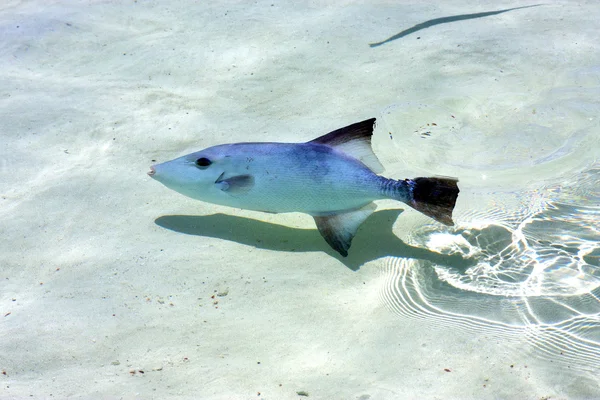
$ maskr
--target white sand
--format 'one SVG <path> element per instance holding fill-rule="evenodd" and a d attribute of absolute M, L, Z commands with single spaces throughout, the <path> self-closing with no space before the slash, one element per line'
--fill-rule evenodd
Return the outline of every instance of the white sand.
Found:
<path fill-rule="evenodd" d="M 340 260 L 320 238 L 310 217 L 301 214 L 269 215 L 190 201 L 145 176 L 150 164 L 219 143 L 243 141 L 303 141 L 359 120 L 379 115 L 386 106 L 417 99 L 472 115 L 495 104 L 537 104 L 554 87 L 598 87 L 600 5 L 595 1 L 549 1 L 542 6 L 430 27 L 376 48 L 367 46 L 429 19 L 525 6 L 522 2 L 385 2 L 188 2 L 122 1 L 59 2 L 9 0 L 0 5 L 0 135 L 0 229 L 2 233 L 0 279 L 0 398 L 92 398 L 297 399 L 299 391 L 309 392 L 309 399 L 542 399 L 589 398 L 600 392 L 599 375 L 592 370 L 570 372 L 567 365 L 534 355 L 529 341 L 505 342 L 486 330 L 464 330 L 460 323 L 444 325 L 394 312 L 385 298 L 387 260 L 371 248 L 379 243 L 368 236 L 378 228 L 370 224 L 357 236 L 348 260 Z M 408 227 L 429 222 L 408 210 L 400 216 L 393 233 L 402 238 Z M 383 142 L 385 132 L 375 139 L 383 161 L 398 162 Z M 154 221 L 170 214 L 190 217 L 161 220 L 179 229 L 168 230 Z M 491 115 L 490 125 L 501 127 L 505 115 Z M 444 164 L 429 166 L 433 173 L 444 173 Z M 227 216 L 202 218 L 219 212 Z"/>

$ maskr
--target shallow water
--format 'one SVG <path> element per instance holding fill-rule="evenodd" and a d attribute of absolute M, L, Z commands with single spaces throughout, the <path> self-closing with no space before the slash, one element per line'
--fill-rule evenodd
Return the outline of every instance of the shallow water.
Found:
<path fill-rule="evenodd" d="M 600 167 L 598 160 L 600 137 L 598 91 L 573 87 L 552 89 L 541 101 L 509 109 L 503 109 L 452 99 L 453 110 L 416 102 L 395 105 L 384 110 L 382 118 L 395 146 L 394 156 L 419 171 L 437 167 L 449 174 L 461 177 L 461 195 L 455 216 L 456 226 L 446 229 L 425 223 L 407 234 L 406 243 L 449 255 L 460 255 L 470 262 L 462 268 L 412 260 L 389 260 L 385 268 L 387 284 L 382 293 L 383 302 L 401 315 L 429 319 L 439 325 L 456 324 L 465 329 L 486 330 L 505 341 L 519 341 L 526 337 L 530 353 L 564 365 L 570 369 L 598 373 L 600 349 Z M 419 142 L 426 152 L 403 152 L 407 143 L 417 147 Z M 588 71 L 588 77 L 600 83 L 600 70 Z M 490 123 L 491 115 L 504 115 L 501 122 Z M 479 109 L 478 113 L 465 115 L 464 109 Z M 410 132 L 400 136 L 393 132 Z"/>
<path fill-rule="evenodd" d="M 0 5 L 0 132 L 0 220 L 2 265 L 0 269 L 0 398 L 110 398 L 295 399 L 303 392 L 316 399 L 431 399 L 594 398 L 600 393 L 600 61 L 597 32 L 600 9 L 596 1 L 557 1 L 527 8 L 515 3 L 498 8 L 465 2 L 289 3 L 227 1 L 190 3 L 132 2 L 45 3 L 13 0 Z M 455 225 L 447 228 L 392 201 L 383 201 L 358 232 L 347 258 L 340 258 L 320 237 L 311 218 L 300 214 L 264 214 L 194 202 L 164 188 L 146 176 L 149 165 L 216 144 L 245 141 L 307 141 L 339 127 L 371 117 L 379 118 L 372 145 L 391 178 L 440 175 L 459 177 L 461 191 L 454 214 Z"/>

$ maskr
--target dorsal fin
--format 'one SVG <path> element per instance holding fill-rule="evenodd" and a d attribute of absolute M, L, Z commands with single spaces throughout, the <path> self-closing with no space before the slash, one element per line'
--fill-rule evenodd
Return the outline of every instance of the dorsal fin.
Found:
<path fill-rule="evenodd" d="M 338 129 L 320 137 L 310 141 L 309 143 L 317 143 L 329 146 L 345 153 L 359 160 L 369 167 L 373 172 L 378 173 L 383 172 L 384 168 L 377 158 L 371 147 L 371 139 L 376 119 L 372 118 L 367 120 L 360 122 Z"/>

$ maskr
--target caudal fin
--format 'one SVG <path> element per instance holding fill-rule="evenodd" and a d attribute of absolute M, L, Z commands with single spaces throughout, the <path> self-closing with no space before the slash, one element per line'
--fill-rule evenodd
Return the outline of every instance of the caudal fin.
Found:
<path fill-rule="evenodd" d="M 454 225 L 452 218 L 452 214 L 459 191 L 457 183 L 459 179 L 451 178 L 428 178 L 420 177 L 418 178 L 406 180 L 409 185 L 412 195 L 410 201 L 406 202 L 413 208 L 443 224 L 451 226 Z"/>

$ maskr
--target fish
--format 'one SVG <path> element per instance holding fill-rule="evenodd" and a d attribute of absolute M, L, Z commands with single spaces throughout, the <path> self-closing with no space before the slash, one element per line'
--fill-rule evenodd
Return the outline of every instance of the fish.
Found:
<path fill-rule="evenodd" d="M 261 142 L 247 142 L 217 145 L 163 163 L 152 165 L 148 175 L 168 188 L 193 199 L 224 206 L 271 213 L 301 212 L 312 216 L 319 232 L 328 244 L 343 257 L 347 256 L 352 241 L 359 227 L 376 209 L 374 201 L 382 199 L 393 199 L 399 201 L 445 225 L 453 226 L 452 214 L 459 193 L 458 179 L 451 177 L 421 177 L 397 180 L 378 175 L 385 170 L 371 147 L 371 140 L 376 122 L 375 117 L 333 131 L 310 141 L 297 143 Z"/>

